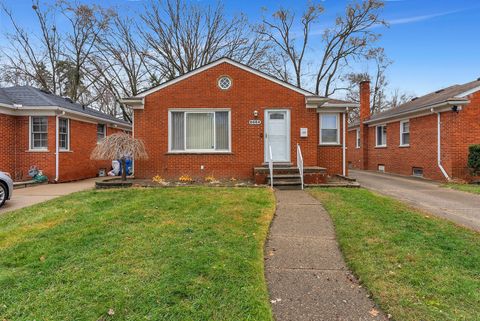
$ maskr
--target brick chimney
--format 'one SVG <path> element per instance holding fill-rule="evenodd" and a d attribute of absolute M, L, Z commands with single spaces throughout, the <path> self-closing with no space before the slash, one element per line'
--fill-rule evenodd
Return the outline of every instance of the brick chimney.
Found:
<path fill-rule="evenodd" d="M 362 81 L 360 84 L 360 123 L 359 127 L 360 131 L 360 139 L 361 159 L 360 168 L 365 170 L 369 168 L 368 160 L 369 138 L 369 130 L 368 125 L 364 124 L 364 121 L 368 120 L 371 116 L 370 97 L 370 81 Z"/>
<path fill-rule="evenodd" d="M 370 118 L 371 113 L 370 108 L 370 81 L 362 81 L 360 84 L 360 121 L 362 122 Z"/>

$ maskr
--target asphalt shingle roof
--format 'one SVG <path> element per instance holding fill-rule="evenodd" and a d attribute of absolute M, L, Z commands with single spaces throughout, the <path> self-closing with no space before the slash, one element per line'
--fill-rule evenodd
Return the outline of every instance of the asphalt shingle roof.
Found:
<path fill-rule="evenodd" d="M 30 86 L 14 86 L 12 87 L 0 88 L 0 103 L 11 104 L 18 104 L 23 106 L 34 107 L 56 106 L 80 113 L 109 121 L 113 121 L 123 123 L 127 125 L 131 125 L 126 121 L 113 116 L 71 101 L 71 100 L 52 94 Z"/>
<path fill-rule="evenodd" d="M 5 92 L 2 87 L 1 89 L 0 87 L 0 103 L 5 104 L 12 105 L 13 103 L 13 102 L 10 98 Z"/>
<path fill-rule="evenodd" d="M 399 106 L 395 108 L 389 109 L 379 113 L 375 114 L 370 117 L 369 121 L 373 121 L 377 119 L 381 119 L 395 116 L 404 113 L 431 106 L 451 100 L 467 100 L 466 98 L 462 98 L 458 97 L 458 95 L 480 86 L 480 80 L 477 80 L 461 85 L 455 85 L 441 89 L 423 96 L 415 98 L 410 101 Z"/>

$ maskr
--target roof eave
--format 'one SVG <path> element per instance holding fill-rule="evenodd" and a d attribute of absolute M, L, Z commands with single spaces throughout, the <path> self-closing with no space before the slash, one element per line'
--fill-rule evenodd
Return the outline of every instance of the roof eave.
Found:
<path fill-rule="evenodd" d="M 124 98 L 120 100 L 120 103 L 127 105 L 134 109 L 144 109 L 144 103 L 145 105 L 144 97 L 127 97 L 129 98 Z"/>
<path fill-rule="evenodd" d="M 393 121 L 411 116 L 417 116 L 417 114 L 424 114 L 430 112 L 430 113 L 442 111 L 447 111 L 441 109 L 447 109 L 453 106 L 464 105 L 468 104 L 470 101 L 467 99 L 450 98 L 442 102 L 431 105 L 426 106 L 413 110 L 408 111 L 393 115 L 386 116 L 364 121 L 363 123 L 369 125 L 377 124 L 387 122 Z"/>

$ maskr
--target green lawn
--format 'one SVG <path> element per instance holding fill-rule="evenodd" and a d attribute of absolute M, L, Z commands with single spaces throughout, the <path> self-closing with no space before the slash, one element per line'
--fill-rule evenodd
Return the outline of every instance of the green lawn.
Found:
<path fill-rule="evenodd" d="M 274 196 L 268 189 L 233 189 L 189 187 L 169 189 L 138 189 L 82 192 L 0 216 L 0 320 L 249 320 L 272 320 L 263 270 L 263 246 L 274 209 Z"/>
<path fill-rule="evenodd" d="M 453 224 L 421 213 L 395 200 L 374 194 L 364 189 L 315 189 L 310 192 L 323 203 L 334 221 L 338 240 L 348 265 L 372 293 L 374 298 L 387 313 L 392 313 L 394 320 L 480 320 L 480 234 L 458 227 Z"/>
<path fill-rule="evenodd" d="M 445 184 L 444 186 L 449 188 L 458 190 L 462 191 L 476 194 L 480 194 L 480 185 L 469 184 L 465 184 L 449 183 L 450 184 Z"/>

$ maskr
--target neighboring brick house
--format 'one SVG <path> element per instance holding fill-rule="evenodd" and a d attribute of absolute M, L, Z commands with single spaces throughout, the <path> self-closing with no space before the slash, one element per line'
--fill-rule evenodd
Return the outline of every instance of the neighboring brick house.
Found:
<path fill-rule="evenodd" d="M 348 133 L 348 160 L 351 168 L 377 170 L 409 176 L 419 176 L 435 180 L 467 180 L 471 179 L 467 165 L 468 149 L 471 144 L 480 144 L 480 79 L 461 85 L 454 85 L 414 99 L 400 106 L 370 116 L 370 87 L 368 82 L 360 83 L 360 122 L 349 126 Z"/>
<path fill-rule="evenodd" d="M 27 173 L 31 166 L 37 166 L 52 181 L 61 182 L 82 179 L 96 176 L 100 168 L 110 169 L 112 163 L 108 161 L 90 161 L 90 155 L 98 140 L 105 136 L 120 130 L 131 131 L 131 125 L 124 121 L 79 104 L 74 103 L 67 99 L 27 86 L 14 86 L 16 87 L 0 88 L 0 131 L 2 135 L 2 142 L 0 146 L 0 171 L 10 172 L 12 176 L 17 181 L 30 179 Z"/>
<path fill-rule="evenodd" d="M 297 143 L 301 147 L 305 167 L 322 167 L 329 175 L 346 174 L 346 147 L 343 143 L 345 118 L 348 108 L 356 108 L 356 104 L 320 97 L 232 60 L 223 58 L 144 92 L 134 97 L 126 98 L 122 101 L 134 108 L 133 134 L 144 141 L 149 155 L 149 160 L 135 162 L 135 177 L 150 178 L 156 174 L 168 178 L 177 178 L 184 173 L 198 179 L 210 175 L 221 178 L 251 179 L 254 175 L 254 168 L 263 168 L 269 159 L 269 145 L 272 149 L 273 162 L 279 167 L 297 167 Z"/>

